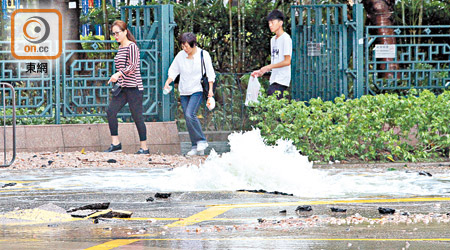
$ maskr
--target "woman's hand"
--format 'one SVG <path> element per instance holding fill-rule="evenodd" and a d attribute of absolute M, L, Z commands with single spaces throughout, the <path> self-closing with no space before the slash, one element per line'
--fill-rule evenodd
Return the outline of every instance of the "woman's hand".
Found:
<path fill-rule="evenodd" d="M 171 81 L 172 83 L 173 81 L 173 79 L 169 77 L 167 78 L 169 79 L 167 79 L 163 88 L 164 89 L 169 89 Z"/>
<path fill-rule="evenodd" d="M 214 94 L 211 88 L 208 93 L 208 98 L 211 97 L 215 96 L 214 95 Z"/>
<path fill-rule="evenodd" d="M 170 83 L 168 82 L 166 82 L 164 87 L 162 88 L 165 89 L 169 89 L 170 85 Z"/>
<path fill-rule="evenodd" d="M 113 74 L 108 82 L 108 83 L 113 82 L 113 83 L 117 82 L 120 76 L 121 76 L 120 72 L 116 72 L 118 73 Z"/>

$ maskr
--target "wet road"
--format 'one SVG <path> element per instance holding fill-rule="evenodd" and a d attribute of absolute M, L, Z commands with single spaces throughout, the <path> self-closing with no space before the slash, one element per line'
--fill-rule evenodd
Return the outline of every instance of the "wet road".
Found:
<path fill-rule="evenodd" d="M 2 229 L 0 240 L 0 249 L 89 249 L 93 250 L 114 249 L 421 249 L 450 249 L 450 225 L 446 214 L 450 212 L 450 195 L 435 196 L 366 196 L 336 199 L 330 198 L 320 199 L 245 192 L 221 191 L 172 192 L 171 198 L 146 202 L 147 198 L 154 197 L 155 192 L 164 190 L 145 191 L 141 188 L 135 188 L 132 180 L 126 185 L 116 189 L 113 185 L 103 188 L 68 182 L 60 184 L 56 187 L 42 183 L 52 183 L 62 176 L 69 176 L 74 170 L 59 170 L 58 174 L 44 171 L 40 174 L 18 173 L 3 176 L 0 185 L 15 183 L 17 185 L 0 188 L 0 225 Z M 110 209 L 131 211 L 134 215 L 130 219 L 102 218 L 97 220 L 73 218 L 63 212 L 44 208 L 50 203 L 67 210 L 71 208 L 99 202 L 110 202 Z M 396 209 L 398 217 L 384 217 L 378 213 L 378 207 L 387 207 Z M 309 204 L 313 211 L 296 213 L 295 208 Z M 347 213 L 331 213 L 330 207 L 346 208 Z M 407 212 L 405 216 L 398 215 Z M 286 209 L 286 213 L 279 212 Z"/>

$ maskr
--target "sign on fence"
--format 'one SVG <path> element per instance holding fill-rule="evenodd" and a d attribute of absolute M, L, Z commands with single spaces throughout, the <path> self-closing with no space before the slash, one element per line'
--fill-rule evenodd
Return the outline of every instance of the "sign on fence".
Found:
<path fill-rule="evenodd" d="M 378 44 L 374 46 L 375 54 L 375 58 L 396 58 L 396 45 L 394 44 L 386 44 L 382 45 Z"/>
<path fill-rule="evenodd" d="M 308 56 L 320 56 L 321 54 L 322 43 L 314 43 L 310 42 L 307 44 L 308 48 L 307 52 Z"/>

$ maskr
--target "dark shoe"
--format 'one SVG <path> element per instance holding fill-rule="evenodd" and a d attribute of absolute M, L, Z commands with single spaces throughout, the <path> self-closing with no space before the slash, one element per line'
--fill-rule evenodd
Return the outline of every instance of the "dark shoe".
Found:
<path fill-rule="evenodd" d="M 149 151 L 149 149 L 145 150 L 144 150 L 141 148 L 140 147 L 139 151 L 138 151 L 134 154 L 150 154 Z"/>
<path fill-rule="evenodd" d="M 103 152 L 122 152 L 122 147 L 120 142 L 118 145 L 115 145 L 111 144 L 111 146 L 105 151 Z"/>

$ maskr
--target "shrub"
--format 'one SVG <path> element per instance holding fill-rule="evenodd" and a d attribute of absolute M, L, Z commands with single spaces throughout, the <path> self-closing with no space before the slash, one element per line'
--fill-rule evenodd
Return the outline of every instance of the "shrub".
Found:
<path fill-rule="evenodd" d="M 265 98 L 260 98 L 261 101 L 253 111 L 250 118 L 261 131 L 268 143 L 273 144 L 280 138 L 292 140 L 302 154 L 309 156 L 310 160 L 330 161 L 339 160 L 393 160 L 415 161 L 429 158 L 448 157 L 450 142 L 450 91 L 445 91 L 437 96 L 426 89 L 419 94 L 417 90 L 411 90 L 408 96 L 400 97 L 396 94 L 386 94 L 373 96 L 367 95 L 357 99 L 346 100 L 342 97 L 335 98 L 334 102 L 312 99 L 308 102 L 298 101 L 278 100 L 273 96 Z"/>

